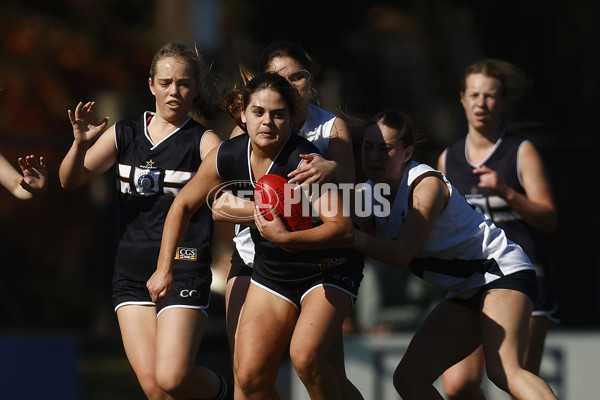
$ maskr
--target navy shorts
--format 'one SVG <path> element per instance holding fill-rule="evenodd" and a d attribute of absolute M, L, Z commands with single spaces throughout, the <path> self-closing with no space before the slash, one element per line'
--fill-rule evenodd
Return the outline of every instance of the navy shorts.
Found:
<path fill-rule="evenodd" d="M 560 322 L 558 315 L 558 305 L 555 287 L 555 283 L 552 277 L 551 271 L 548 271 L 548 269 L 534 264 L 536 271 L 538 286 L 538 294 L 534 303 L 534 308 L 532 314 L 534 316 L 545 316 L 550 320 L 556 323 Z"/>
<path fill-rule="evenodd" d="M 358 289 L 363 278 L 363 269 L 364 265 L 362 261 L 358 262 L 352 262 L 348 264 L 334 268 L 324 270 L 319 273 L 305 279 L 298 281 L 291 281 L 273 280 L 261 275 L 255 267 L 252 276 L 252 283 L 291 303 L 299 310 L 301 309 L 301 302 L 308 293 L 315 288 L 321 286 L 332 287 L 347 293 L 351 297 L 354 302 L 358 294 Z"/>
<path fill-rule="evenodd" d="M 448 300 L 456 302 L 474 310 L 479 311 L 481 310 L 481 301 L 484 293 L 491 289 L 510 289 L 518 291 L 528 296 L 534 304 L 537 297 L 537 280 L 535 272 L 530 269 L 516 272 L 493 281 L 478 289 L 474 295 L 468 298 L 451 298 Z"/>
<path fill-rule="evenodd" d="M 199 276 L 177 280 L 174 281 L 171 288 L 165 297 L 155 304 L 151 299 L 146 285 L 146 281 L 133 280 L 125 277 L 120 274 L 115 273 L 113 277 L 113 295 L 112 295 L 115 311 L 122 306 L 131 305 L 135 305 L 156 306 L 157 316 L 164 310 L 170 308 L 188 308 L 201 310 L 206 315 L 210 300 L 210 287 L 212 280 L 212 275 L 207 275 Z"/>
<path fill-rule="evenodd" d="M 228 281 L 233 278 L 239 276 L 246 276 L 251 277 L 253 270 L 253 268 L 248 266 L 243 260 L 238 253 L 237 249 L 235 249 L 231 257 L 231 267 L 227 279 Z"/>

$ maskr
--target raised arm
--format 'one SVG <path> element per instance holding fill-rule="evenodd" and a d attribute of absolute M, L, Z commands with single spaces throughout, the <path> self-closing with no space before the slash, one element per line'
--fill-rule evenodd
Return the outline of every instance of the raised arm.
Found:
<path fill-rule="evenodd" d="M 12 195 L 21 200 L 28 200 L 39 197 L 45 191 L 47 184 L 47 171 L 43 157 L 37 158 L 33 155 L 26 156 L 25 158 L 19 157 L 18 162 L 22 175 L 0 154 L 0 184 L 6 188 Z"/>
<path fill-rule="evenodd" d="M 288 174 L 291 183 L 307 182 L 322 183 L 330 182 L 339 183 L 353 183 L 355 178 L 355 169 L 351 138 L 347 125 L 341 118 L 336 118 L 334 124 L 329 141 L 327 152 L 327 159 L 312 155 L 303 155 L 302 157 L 305 161 L 301 166 Z"/>
<path fill-rule="evenodd" d="M 336 163 L 337 167 L 334 171 L 332 182 L 343 183 L 354 183 L 355 177 L 355 167 L 351 134 L 345 121 L 339 117 L 335 120 L 328 147 L 328 158 Z"/>
<path fill-rule="evenodd" d="M 117 154 L 114 126 L 110 127 L 92 146 L 93 142 L 107 126 L 109 118 L 104 118 L 99 125 L 94 125 L 93 111 L 95 106 L 95 102 L 89 102 L 85 104 L 79 102 L 74 111 L 68 109 L 68 115 L 72 125 L 74 140 L 71 147 L 61 163 L 59 170 L 59 176 L 62 187 L 66 189 L 78 187 L 86 183 L 94 177 L 105 172 L 116 162 Z"/>

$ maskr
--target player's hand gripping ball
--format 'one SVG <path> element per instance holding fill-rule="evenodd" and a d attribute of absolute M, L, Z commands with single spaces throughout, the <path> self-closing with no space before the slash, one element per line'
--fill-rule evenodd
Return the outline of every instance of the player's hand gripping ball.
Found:
<path fill-rule="evenodd" d="M 312 228 L 312 221 L 310 215 L 303 215 L 302 210 L 302 203 L 300 194 L 297 199 L 291 196 L 291 189 L 285 187 L 288 183 L 287 179 L 277 174 L 266 174 L 257 181 L 254 193 L 255 204 L 260 209 L 263 216 L 270 221 L 273 219 L 269 208 L 271 205 L 281 218 L 289 231 L 297 231 Z"/>

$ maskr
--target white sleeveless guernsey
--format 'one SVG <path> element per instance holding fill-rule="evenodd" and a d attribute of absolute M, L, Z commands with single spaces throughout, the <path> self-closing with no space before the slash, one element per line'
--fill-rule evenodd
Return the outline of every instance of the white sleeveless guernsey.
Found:
<path fill-rule="evenodd" d="M 414 181 L 421 175 L 433 172 L 442 179 L 447 186 L 450 194 L 447 206 L 441 213 L 427 239 L 409 266 L 412 272 L 426 281 L 447 290 L 447 298 L 458 297 L 470 297 L 474 290 L 504 276 L 533 267 L 521 247 L 506 238 L 505 232 L 467 203 L 465 199 L 450 183 L 443 174 L 427 165 L 411 161 L 407 166 L 404 176 L 393 203 L 389 217 L 374 217 L 377 236 L 388 239 L 397 238 L 405 218 L 410 211 L 409 199 L 412 193 Z M 373 186 L 372 180 L 366 183 Z"/>

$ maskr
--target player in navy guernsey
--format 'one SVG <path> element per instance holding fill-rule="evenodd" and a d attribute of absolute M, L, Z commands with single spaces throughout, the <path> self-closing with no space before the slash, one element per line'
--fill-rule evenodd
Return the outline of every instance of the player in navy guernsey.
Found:
<path fill-rule="evenodd" d="M 116 258 L 115 269 L 117 273 L 130 279 L 147 281 L 155 270 L 165 217 L 176 195 L 195 173 L 201 162 L 201 144 L 206 133 L 214 134 L 189 117 L 182 126 L 156 145 L 146 138 L 147 125 L 153 117 L 153 113 L 146 113 L 140 118 L 121 121 L 115 125 L 116 143 L 118 151 L 118 177 L 120 192 L 121 230 L 122 235 Z M 205 206 L 192 216 L 189 227 L 179 244 L 174 263 L 173 276 L 175 280 L 194 277 L 199 274 L 210 275 L 212 230 L 213 223 L 209 208 Z"/>
<path fill-rule="evenodd" d="M 351 258 L 359 260 L 363 258 L 357 252 L 350 248 L 310 250 L 305 250 L 300 253 L 286 251 L 268 240 L 262 237 L 257 229 L 251 229 L 251 236 L 255 246 L 255 253 L 254 264 L 260 263 L 260 267 L 253 276 L 255 280 L 259 277 L 275 281 L 280 280 L 294 282 L 300 289 L 306 282 L 310 282 L 322 274 L 323 267 L 319 264 L 325 260 L 330 264 L 332 259 L 342 260 L 340 265 L 349 263 Z M 248 135 L 242 135 L 224 142 L 219 148 L 217 158 L 217 171 L 224 182 L 242 180 L 247 180 L 254 188 L 254 182 L 251 177 L 252 172 L 248 161 L 249 157 L 250 139 Z M 297 135 L 290 135 L 285 144 L 265 174 L 276 174 L 286 178 L 288 173 L 296 169 L 303 160 L 299 154 L 319 154 L 317 148 L 305 139 Z M 291 300 L 300 308 L 300 299 L 290 295 Z M 281 267 L 282 262 L 286 263 L 286 268 Z"/>
<path fill-rule="evenodd" d="M 233 398 L 222 375 L 194 364 L 206 323 L 212 277 L 211 266 L 212 215 L 208 207 L 201 208 L 192 216 L 189 230 L 185 232 L 170 256 L 173 262 L 168 289 L 159 300 L 150 296 L 148 287 L 154 279 L 164 223 L 169 208 L 185 184 L 190 181 L 209 152 L 218 146 L 221 138 L 190 117 L 190 111 L 206 117 L 211 116 L 217 104 L 210 95 L 209 85 L 202 84 L 207 68 L 198 52 L 182 45 L 169 43 L 155 54 L 150 70 L 149 87 L 156 100 L 156 112 L 146 112 L 139 117 L 118 122 L 101 134 L 109 122 L 107 117 L 98 125 L 94 125 L 93 113 L 95 102 L 79 103 L 69 114 L 75 141 L 60 166 L 61 185 L 66 188 L 80 186 L 116 165 L 120 204 L 121 236 L 116 256 L 113 283 L 113 298 L 126 354 L 148 399 L 194 398 L 211 399 Z"/>
<path fill-rule="evenodd" d="M 257 68 L 259 73 L 275 72 L 286 78 L 299 94 L 304 115 L 304 121 L 296 134 L 307 139 L 316 146 L 322 157 L 306 153 L 302 158 L 306 161 L 288 175 L 291 183 L 313 182 L 318 184 L 331 183 L 353 183 L 355 170 L 351 136 L 344 120 L 314 104 L 316 92 L 312 85 L 319 68 L 311 56 L 301 47 L 294 42 L 276 41 L 268 44 L 260 56 Z M 227 318 L 227 330 L 230 347 L 233 353 L 235 346 L 235 338 L 239 316 L 251 279 L 255 251 L 249 227 L 241 221 L 253 221 L 254 207 L 253 201 L 247 201 L 243 208 L 238 206 L 239 201 L 226 201 L 223 195 L 223 201 L 217 202 L 213 205 L 213 216 L 216 220 L 236 223 L 234 240 L 235 248 L 231 258 L 231 266 L 227 281 L 226 296 Z M 331 359 L 342 382 L 343 398 L 347 400 L 363 400 L 362 395 L 347 377 L 344 362 L 343 331 L 330 347 Z M 244 133 L 241 126 L 236 126 L 231 133 L 231 138 Z M 228 208 L 228 204 L 236 204 L 236 209 Z"/>
<path fill-rule="evenodd" d="M 523 196 L 527 195 L 522 183 L 519 159 L 520 149 L 524 146 L 531 146 L 524 138 L 502 129 L 499 137 L 489 156 L 482 163 L 474 164 L 467 159 L 467 137 L 463 138 L 449 146 L 444 152 L 445 162 L 438 167 L 459 190 L 471 205 L 491 219 L 496 225 L 504 230 L 509 238 L 519 244 L 524 250 L 534 265 L 538 265 L 546 271 L 549 266 L 549 261 L 543 243 L 542 232 L 531 227 L 517 211 L 512 208 L 506 200 L 489 187 L 480 186 L 481 173 L 473 172 L 483 166 L 490 171 L 495 171 L 497 175 L 507 186 Z M 546 312 L 551 319 L 556 310 L 555 300 L 547 298 L 546 310 L 540 310 L 540 314 Z M 544 280 L 552 278 L 541 270 L 539 274 Z"/>
<path fill-rule="evenodd" d="M 488 377 L 501 389 L 519 399 L 541 400 L 556 399 L 548 385 L 541 379 L 521 366 L 527 340 L 528 324 L 537 289 L 537 283 L 533 266 L 521 248 L 506 238 L 505 233 L 468 204 L 464 198 L 441 172 L 411 159 L 415 146 L 418 142 L 412 122 L 406 115 L 394 110 L 387 110 L 376 115 L 366 128 L 362 150 L 362 160 L 369 186 L 388 184 L 390 206 L 388 214 L 359 220 L 361 230 L 355 229 L 354 247 L 377 260 L 398 268 L 407 268 L 422 279 L 446 290 L 448 295 L 426 317 L 412 339 L 394 373 L 394 386 L 404 400 L 443 399 L 433 384 L 447 368 L 482 346 L 485 357 Z M 374 209 L 378 203 L 373 195 Z"/>
<path fill-rule="evenodd" d="M 514 101 L 515 93 L 522 92 L 520 83 L 524 77 L 523 73 L 514 65 L 502 60 L 486 59 L 475 63 L 467 68 L 462 84 L 461 98 L 468 124 L 468 132 L 465 137 L 452 144 L 439 156 L 438 167 L 473 206 L 506 232 L 507 237 L 521 246 L 536 268 L 539 289 L 530 321 L 530 332 L 524 362 L 525 369 L 537 374 L 541 363 L 546 335 L 553 322 L 557 322 L 557 304 L 551 267 L 547 254 L 544 234 L 552 232 L 556 228 L 557 214 L 549 181 L 540 156 L 532 143 L 520 136 L 509 132 L 502 121 L 503 110 Z M 484 362 L 482 352 L 479 348 L 475 353 L 443 374 L 444 387 L 450 399 L 471 398 L 483 398 L 481 387 Z"/>
<path fill-rule="evenodd" d="M 234 365 L 236 389 L 245 400 L 279 398 L 275 388 L 276 376 L 285 351 L 289 348 L 292 363 L 312 398 L 342 399 L 341 384 L 327 350 L 339 332 L 344 319 L 350 313 L 362 276 L 362 257 L 349 247 L 342 247 L 352 233 L 352 222 L 343 215 L 341 201 L 333 190 L 321 194 L 314 204 L 319 212 L 321 202 L 339 202 L 336 213 L 326 215 L 320 214 L 321 223 L 305 231 L 287 232 L 294 238 L 283 247 L 299 251 L 288 252 L 270 242 L 254 228 L 252 234 L 256 249 L 252 279 L 240 318 L 234 354 Z M 266 174 L 276 173 L 285 177 L 303 161 L 299 154 L 317 154 L 316 148 L 307 140 L 296 135 L 293 131 L 298 125 L 298 95 L 286 79 L 275 73 L 265 73 L 257 76 L 229 95 L 225 101 L 228 110 L 248 133 L 224 142 L 204 160 L 196 175 L 176 198 L 167 216 L 157 271 L 169 271 L 172 263 L 171 254 L 184 231 L 193 212 L 204 204 L 214 188 L 226 186 L 229 182 L 234 191 L 253 187 L 256 181 Z M 158 281 L 150 293 L 158 296 L 167 288 Z"/>

